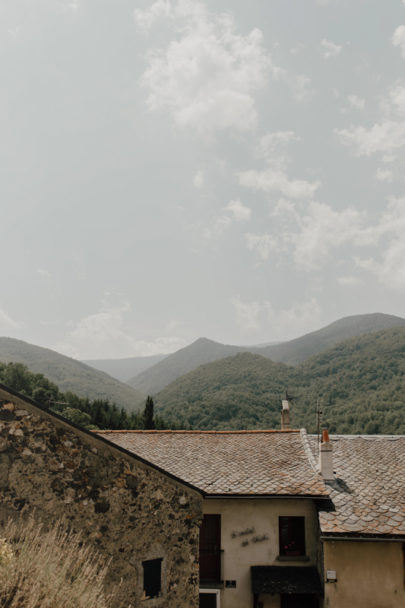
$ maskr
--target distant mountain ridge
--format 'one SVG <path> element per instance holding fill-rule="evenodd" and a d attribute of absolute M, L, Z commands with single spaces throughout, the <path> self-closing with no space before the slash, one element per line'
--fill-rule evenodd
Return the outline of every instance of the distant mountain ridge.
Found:
<path fill-rule="evenodd" d="M 167 357 L 167 354 L 155 354 L 157 355 L 112 359 L 105 359 L 83 360 L 81 362 L 93 368 L 106 373 L 122 382 L 126 383 L 135 376 Z"/>
<path fill-rule="evenodd" d="M 349 316 L 336 321 L 318 330 L 292 340 L 252 351 L 278 362 L 282 362 L 291 365 L 296 365 L 344 340 L 354 337 L 370 333 L 395 327 L 405 326 L 405 319 L 400 317 L 381 313 L 373 313 L 368 314 Z"/>
<path fill-rule="evenodd" d="M 226 345 L 204 338 L 199 338 L 190 345 L 185 347 L 166 357 L 166 358 L 129 380 L 129 385 L 144 393 L 154 394 L 166 386 L 175 379 L 194 369 L 202 364 L 214 361 L 247 350 L 243 347 Z"/>
<path fill-rule="evenodd" d="M 144 393 L 155 394 L 162 390 L 172 382 L 201 365 L 243 352 L 248 352 L 261 355 L 273 361 L 292 365 L 296 365 L 346 339 L 381 330 L 405 325 L 405 319 L 400 317 L 381 313 L 368 314 L 345 317 L 323 328 L 287 342 L 260 347 L 255 347 L 224 345 L 205 338 L 200 338 L 190 345 L 168 356 L 157 364 L 150 367 L 130 380 L 128 384 Z"/>
<path fill-rule="evenodd" d="M 55 383 L 63 392 L 71 391 L 82 397 L 88 397 L 92 399 L 106 399 L 129 411 L 133 411 L 139 408 L 144 400 L 144 396 L 136 390 L 126 384 L 122 383 L 102 372 L 94 369 L 74 359 L 67 357 L 49 349 L 33 345 L 20 340 L 0 336 L 0 361 L 6 363 L 11 362 L 22 363 L 27 366 L 30 371 L 44 374 L 50 381 Z"/>

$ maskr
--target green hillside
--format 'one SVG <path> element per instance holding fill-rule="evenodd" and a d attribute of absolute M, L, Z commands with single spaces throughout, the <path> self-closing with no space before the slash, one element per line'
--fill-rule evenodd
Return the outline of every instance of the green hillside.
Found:
<path fill-rule="evenodd" d="M 322 400 L 323 422 L 332 432 L 353 433 L 405 433 L 405 328 L 400 327 L 362 336 L 345 341 L 295 367 L 275 363 L 258 355 L 244 353 L 205 365 L 175 381 L 156 396 L 157 410 L 162 413 L 167 421 L 200 429 L 237 428 L 278 428 L 280 423 L 280 401 L 286 389 L 298 398 L 294 403 L 292 413 L 292 423 L 294 427 L 305 426 L 311 433 L 316 430 L 316 399 Z"/>
<path fill-rule="evenodd" d="M 119 407 L 123 407 L 128 411 L 134 411 L 143 405 L 145 398 L 140 392 L 100 371 L 94 369 L 78 361 L 60 354 L 54 351 L 27 343 L 23 341 L 4 337 L 0 337 L 0 362 L 6 363 L 10 362 L 21 363 L 27 366 L 30 371 L 44 374 L 49 380 L 57 385 L 62 392 L 70 391 L 83 398 L 96 399 L 104 399 L 114 403 Z"/>
<path fill-rule="evenodd" d="M 250 352 L 278 362 L 295 365 L 325 350 L 346 339 L 381 330 L 405 325 L 405 319 L 396 316 L 378 313 L 345 317 L 321 329 L 284 343 L 253 346 L 235 346 L 221 344 L 205 338 L 200 338 L 190 345 L 166 357 L 158 363 L 147 369 L 130 380 L 129 384 L 144 393 L 155 394 L 163 389 L 172 382 L 201 365 L 243 352 Z"/>

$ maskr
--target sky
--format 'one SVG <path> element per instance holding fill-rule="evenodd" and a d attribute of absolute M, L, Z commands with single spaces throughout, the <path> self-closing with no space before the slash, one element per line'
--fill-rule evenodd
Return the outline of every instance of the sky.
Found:
<path fill-rule="evenodd" d="M 294 338 L 348 315 L 380 311 L 405 317 L 405 0 L 173 0 L 2 0 L 0 7 L 0 227 L 1 248 L 0 335 L 21 339 L 79 359 L 124 357 L 173 352 L 202 336 L 230 344 L 256 344 Z"/>

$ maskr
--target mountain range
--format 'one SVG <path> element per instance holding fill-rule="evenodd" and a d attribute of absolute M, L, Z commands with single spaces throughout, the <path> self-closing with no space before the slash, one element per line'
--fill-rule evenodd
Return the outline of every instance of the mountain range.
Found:
<path fill-rule="evenodd" d="M 44 374 L 64 392 L 71 391 L 82 397 L 107 399 L 130 412 L 142 408 L 147 393 L 154 395 L 158 410 L 173 424 L 204 428 L 253 428 L 278 426 L 280 398 L 287 388 L 299 397 L 294 408 L 296 424 L 314 428 L 314 403 L 320 398 L 325 405 L 324 416 L 339 428 L 344 429 L 385 428 L 384 432 L 394 432 L 402 426 L 405 408 L 399 390 L 403 388 L 402 377 L 405 373 L 402 363 L 405 350 L 405 318 L 377 313 L 343 318 L 319 330 L 280 344 L 264 344 L 252 347 L 227 345 L 202 338 L 171 355 L 88 361 L 122 378 L 131 378 L 127 384 L 98 369 L 50 350 L 10 338 L 0 338 L 0 362 L 23 362 L 32 372 Z M 345 410 L 349 402 L 364 417 L 359 419 Z M 389 426 L 381 418 L 385 406 Z"/>
<path fill-rule="evenodd" d="M 173 381 L 203 364 L 208 363 L 243 352 L 261 355 L 273 361 L 295 365 L 314 355 L 319 353 L 348 338 L 354 337 L 381 330 L 405 325 L 405 319 L 396 316 L 379 313 L 368 314 L 345 317 L 321 329 L 284 343 L 251 347 L 224 345 L 205 338 L 200 338 L 190 345 L 166 357 L 158 363 L 153 365 L 128 381 L 130 385 L 143 393 L 156 394 Z"/>

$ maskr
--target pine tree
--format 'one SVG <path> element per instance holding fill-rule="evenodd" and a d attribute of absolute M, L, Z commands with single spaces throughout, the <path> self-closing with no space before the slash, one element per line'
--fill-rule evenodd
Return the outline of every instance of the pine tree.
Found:
<path fill-rule="evenodd" d="M 145 430 L 150 430 L 155 428 L 154 415 L 154 403 L 152 397 L 148 395 L 145 404 L 145 408 L 143 414 L 143 421 Z"/>

